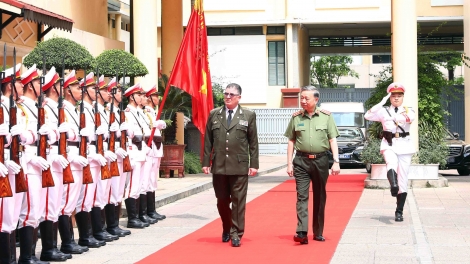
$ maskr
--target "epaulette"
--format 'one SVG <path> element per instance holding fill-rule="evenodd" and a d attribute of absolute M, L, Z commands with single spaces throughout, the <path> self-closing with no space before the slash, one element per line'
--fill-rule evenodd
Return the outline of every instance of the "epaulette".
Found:
<path fill-rule="evenodd" d="M 130 108 L 126 108 L 125 111 L 126 112 L 130 112 Z"/>
<path fill-rule="evenodd" d="M 327 110 L 324 109 L 320 109 L 320 113 L 321 111 L 322 113 L 327 115 L 331 115 L 331 112 Z"/>

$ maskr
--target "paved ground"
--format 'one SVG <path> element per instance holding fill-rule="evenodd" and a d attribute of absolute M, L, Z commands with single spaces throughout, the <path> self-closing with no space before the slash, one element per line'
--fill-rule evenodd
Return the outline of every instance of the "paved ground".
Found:
<path fill-rule="evenodd" d="M 339 244 L 331 263 L 470 263 L 470 177 L 460 176 L 454 171 L 440 171 L 449 181 L 449 187 L 443 188 L 410 189 L 404 214 L 406 221 L 399 223 L 394 221 L 395 199 L 389 195 L 389 190 L 365 189 Z M 161 205 L 157 210 L 161 213 L 167 215 L 167 219 L 142 230 L 132 230 L 132 235 L 111 243 L 99 249 L 92 249 L 83 255 L 76 255 L 66 263 L 133 263 L 196 230 L 218 218 L 216 203 L 211 184 L 211 176 L 202 175 L 188 175 L 184 178 L 159 179 L 159 188 L 156 194 Z M 248 194 L 248 201 L 252 200 L 288 178 L 285 169 L 285 156 L 261 156 L 260 172 L 261 176 L 250 178 Z M 343 169 L 341 173 L 366 173 L 365 169 Z M 126 225 L 126 219 L 121 217 L 121 224 Z M 267 173 L 277 168 L 275 172 Z M 38 253 L 40 248 L 38 243 Z"/>

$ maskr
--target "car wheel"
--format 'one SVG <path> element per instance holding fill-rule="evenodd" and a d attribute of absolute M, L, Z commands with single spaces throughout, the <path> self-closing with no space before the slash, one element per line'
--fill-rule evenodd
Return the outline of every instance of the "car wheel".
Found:
<path fill-rule="evenodd" d="M 371 164 L 370 163 L 366 163 L 365 166 L 367 173 L 371 173 Z"/>
<path fill-rule="evenodd" d="M 466 176 L 470 174 L 470 169 L 467 167 L 461 167 L 463 168 L 458 168 L 457 170 L 460 176 Z"/>

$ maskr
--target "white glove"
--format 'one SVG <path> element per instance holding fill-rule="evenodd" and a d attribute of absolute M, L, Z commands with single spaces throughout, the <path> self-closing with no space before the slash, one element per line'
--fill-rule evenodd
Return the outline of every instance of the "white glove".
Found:
<path fill-rule="evenodd" d="M 166 123 L 162 120 L 157 120 L 159 121 L 155 121 L 153 124 L 153 128 L 155 128 L 159 130 L 165 129 L 166 127 Z"/>
<path fill-rule="evenodd" d="M 112 162 L 116 161 L 117 157 L 118 156 L 114 153 L 110 151 L 106 151 L 104 152 L 104 156 L 108 161 Z"/>
<path fill-rule="evenodd" d="M 49 168 L 50 164 L 43 158 L 39 156 L 33 156 L 30 162 L 35 166 L 39 167 L 43 170 L 45 170 Z"/>
<path fill-rule="evenodd" d="M 101 154 L 93 153 L 94 154 L 89 154 L 88 157 L 91 161 L 92 160 L 97 161 L 101 166 L 105 166 L 107 163 L 106 157 L 105 159 Z"/>
<path fill-rule="evenodd" d="M 52 162 L 55 163 L 59 164 L 63 169 L 65 169 L 69 163 L 67 159 L 61 155 L 55 155 L 55 156 Z"/>
<path fill-rule="evenodd" d="M 143 149 L 142 149 L 144 152 L 146 156 L 150 151 L 152 149 L 150 148 L 146 145 L 148 143 L 144 141 L 142 143 L 143 145 Z"/>
<path fill-rule="evenodd" d="M 7 124 L 3 123 L 4 124 L 0 124 L 0 136 L 6 136 L 10 135 L 9 128 Z"/>
<path fill-rule="evenodd" d="M 88 164 L 88 159 L 82 156 L 78 156 L 80 155 L 76 156 L 75 157 L 71 162 L 83 167 L 87 166 L 89 163 Z"/>
<path fill-rule="evenodd" d="M 41 135 L 47 135 L 48 137 L 48 143 L 51 144 L 52 144 L 58 140 L 57 135 L 55 132 L 49 125 L 45 124 L 43 125 L 42 125 L 38 132 Z"/>
<path fill-rule="evenodd" d="M 109 131 L 114 132 L 118 131 L 120 128 L 118 123 L 117 122 L 113 122 L 115 123 L 112 123 L 109 129 Z"/>
<path fill-rule="evenodd" d="M 131 159 L 130 162 L 132 170 L 133 169 L 135 168 L 136 164 L 136 162 Z"/>
<path fill-rule="evenodd" d="M 121 148 L 117 148 L 115 152 L 115 154 L 123 159 L 127 156 L 128 156 L 128 154 L 125 150 Z"/>
<path fill-rule="evenodd" d="M 6 166 L 12 174 L 16 174 L 20 172 L 21 168 L 22 167 L 13 161 L 11 160 L 6 160 L 5 163 Z"/>
<path fill-rule="evenodd" d="M 122 131 L 129 130 L 129 124 L 126 122 L 122 122 L 120 126 L 120 130 Z"/>
<path fill-rule="evenodd" d="M 6 177 L 8 174 L 8 170 L 6 166 L 4 164 L 0 163 L 0 177 Z"/>
<path fill-rule="evenodd" d="M 81 135 L 79 136 L 85 137 L 89 137 L 91 133 L 90 134 L 90 130 L 86 127 L 85 127 L 81 129 L 79 133 Z"/>
<path fill-rule="evenodd" d="M 27 138 L 25 134 L 26 133 L 28 132 L 22 128 L 18 125 L 14 125 L 11 129 L 10 132 L 12 136 L 16 136 L 19 135 L 22 142 L 26 142 L 27 140 Z"/>
<path fill-rule="evenodd" d="M 107 137 L 108 129 L 105 125 L 100 125 L 96 130 L 96 132 L 95 130 L 96 135 L 105 135 L 103 136 Z"/>
<path fill-rule="evenodd" d="M 381 101 L 380 103 L 372 107 L 370 110 L 372 113 L 378 112 L 383 106 L 387 101 L 391 95 L 391 93 L 388 93 Z"/>

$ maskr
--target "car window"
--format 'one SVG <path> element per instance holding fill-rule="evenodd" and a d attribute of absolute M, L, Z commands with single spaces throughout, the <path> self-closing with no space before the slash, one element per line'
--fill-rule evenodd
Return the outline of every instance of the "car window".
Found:
<path fill-rule="evenodd" d="M 336 139 L 339 141 L 362 141 L 363 139 L 363 135 L 360 129 L 358 128 L 345 128 L 339 127 L 338 129 L 339 133 L 339 137 Z"/>

